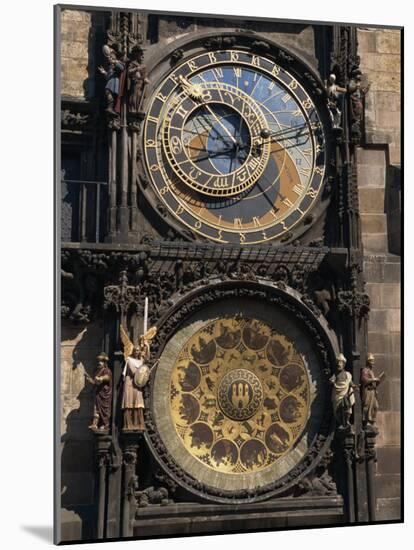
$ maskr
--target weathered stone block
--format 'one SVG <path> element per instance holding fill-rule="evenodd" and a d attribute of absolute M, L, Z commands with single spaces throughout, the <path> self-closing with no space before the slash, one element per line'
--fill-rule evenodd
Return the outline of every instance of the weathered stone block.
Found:
<path fill-rule="evenodd" d="M 401 272 L 400 262 L 389 262 L 387 255 L 383 254 L 382 255 L 366 254 L 364 261 L 364 271 L 366 282 L 388 282 L 386 283 L 400 282 L 401 277 L 400 270 Z"/>
<path fill-rule="evenodd" d="M 369 80 L 371 84 L 369 93 L 372 91 L 383 91 L 400 92 L 401 86 L 400 76 L 399 73 L 389 73 L 378 71 L 373 71 L 369 73 Z"/>
<path fill-rule="evenodd" d="M 396 116 L 396 112 L 385 110 L 377 110 L 376 116 L 377 124 L 381 127 L 387 128 L 389 127 L 393 128 L 398 131 L 400 131 L 400 117 Z"/>
<path fill-rule="evenodd" d="M 392 333 L 374 332 L 368 331 L 368 339 L 370 350 L 375 354 L 388 354 L 392 355 L 400 353 L 401 344 L 400 333 Z"/>
<path fill-rule="evenodd" d="M 401 384 L 401 380 L 399 379 L 393 379 L 389 381 L 390 385 L 390 393 L 391 403 L 390 410 L 393 411 L 401 411 L 401 390 L 402 392 Z"/>
<path fill-rule="evenodd" d="M 362 233 L 362 240 L 364 248 L 368 253 L 386 252 L 388 249 L 388 237 L 386 233 Z"/>
<path fill-rule="evenodd" d="M 401 145 L 399 140 L 398 143 L 394 144 L 395 143 L 390 143 L 389 147 L 390 163 L 390 164 L 399 165 L 401 162 Z"/>
<path fill-rule="evenodd" d="M 376 109 L 380 111 L 386 111 L 386 110 L 395 112 L 399 112 L 401 108 L 401 101 L 400 94 L 396 93 L 379 91 L 375 93 L 375 101 Z"/>
<path fill-rule="evenodd" d="M 391 387 L 389 379 L 385 379 L 378 387 L 378 395 L 379 409 L 382 411 L 391 411 Z M 377 376 L 382 372 L 377 369 L 379 368 L 375 368 L 375 375 Z"/>
<path fill-rule="evenodd" d="M 381 474 L 375 476 L 376 488 L 376 492 L 377 498 L 396 498 L 401 496 L 401 476 L 398 474 Z"/>
<path fill-rule="evenodd" d="M 380 31 L 378 30 L 375 35 L 376 37 L 376 48 L 377 52 L 382 53 L 387 53 L 400 54 L 401 50 L 401 32 L 398 30 L 384 30 L 386 29 Z"/>
<path fill-rule="evenodd" d="M 397 446 L 398 452 L 401 440 L 401 429 L 400 425 L 401 417 L 400 412 L 391 411 L 378 411 L 377 422 L 379 433 L 377 440 L 378 447 L 393 446 Z M 383 469 L 380 473 L 387 473 Z"/>
<path fill-rule="evenodd" d="M 64 8 L 61 13 L 61 23 L 62 29 L 69 25 L 73 26 L 73 23 L 78 24 L 84 22 L 89 22 L 91 19 L 91 14 L 87 11 L 68 9 Z"/>
<path fill-rule="evenodd" d="M 366 149 L 361 147 L 357 149 L 357 163 L 359 169 L 359 165 L 367 164 L 368 165 L 376 165 L 381 166 L 385 168 L 386 162 L 385 149 L 381 148 L 377 149 L 370 149 L 372 148 Z"/>
<path fill-rule="evenodd" d="M 397 283 L 366 283 L 366 290 L 370 297 L 371 301 L 371 309 L 390 308 L 400 308 L 401 290 L 401 286 Z"/>
<path fill-rule="evenodd" d="M 362 72 L 381 71 L 400 73 L 400 57 L 398 54 L 386 53 L 365 53 L 361 59 L 361 68 Z"/>
<path fill-rule="evenodd" d="M 362 233 L 387 233 L 387 218 L 385 214 L 369 214 L 365 213 L 361 215 L 361 225 Z"/>
<path fill-rule="evenodd" d="M 361 187 L 369 186 L 374 187 L 385 187 L 385 163 L 381 164 L 358 164 L 357 168 L 358 182 L 358 186 Z"/>
<path fill-rule="evenodd" d="M 400 498 L 377 498 L 376 516 L 376 520 L 380 521 L 385 520 L 401 520 L 401 503 Z"/>
<path fill-rule="evenodd" d="M 401 469 L 401 449 L 397 446 L 389 446 L 381 447 L 378 442 L 377 449 L 377 467 L 376 469 L 378 474 L 399 474 Z"/>
<path fill-rule="evenodd" d="M 357 31 L 358 49 L 360 53 L 375 52 L 376 50 L 375 30 L 368 29 L 366 30 L 358 29 Z"/>
<path fill-rule="evenodd" d="M 361 213 L 384 213 L 384 188 L 378 187 L 365 187 L 363 188 L 359 188 L 359 197 L 360 209 Z"/>
<path fill-rule="evenodd" d="M 369 331 L 376 332 L 381 332 L 381 331 L 390 333 L 395 332 L 400 332 L 400 309 L 371 309 L 369 319 Z"/>
<path fill-rule="evenodd" d="M 62 508 L 60 511 L 60 517 L 61 539 L 63 541 L 76 541 L 82 539 L 82 520 L 80 516 L 73 511 Z"/>

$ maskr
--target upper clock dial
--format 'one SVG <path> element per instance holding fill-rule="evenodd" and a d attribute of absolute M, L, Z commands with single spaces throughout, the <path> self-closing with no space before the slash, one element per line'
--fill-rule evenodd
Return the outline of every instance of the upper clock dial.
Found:
<path fill-rule="evenodd" d="M 279 238 L 300 222 L 315 202 L 322 186 L 325 167 L 324 136 L 322 125 L 316 108 L 306 91 L 288 72 L 267 58 L 236 50 L 225 50 L 199 55 L 182 64 L 171 73 L 157 89 L 151 102 L 144 130 L 145 157 L 152 181 L 160 198 L 174 216 L 190 229 L 212 240 L 225 243 L 253 244 Z"/>

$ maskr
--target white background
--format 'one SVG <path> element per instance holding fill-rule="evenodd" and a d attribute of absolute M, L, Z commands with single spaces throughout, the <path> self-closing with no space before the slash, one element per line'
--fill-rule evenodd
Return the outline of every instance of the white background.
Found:
<path fill-rule="evenodd" d="M 53 497 L 53 362 L 53 120 L 53 2 L 49 0 L 19 1 L 6 0 L 2 3 L 0 40 L 2 56 L 1 71 L 0 135 L 2 159 L 0 166 L 1 301 L 0 332 L 2 336 L 1 356 L 0 425 L 0 544 L 6 550 L 51 545 Z M 186 0 L 145 0 L 141 3 L 126 0 L 100 1 L 84 0 L 87 5 L 140 8 L 344 22 L 405 25 L 406 100 L 405 105 L 408 135 L 413 123 L 413 21 L 409 2 L 401 0 L 378 1 L 349 0 L 342 2 L 316 0 L 274 1 L 269 3 L 241 0 L 212 0 L 202 3 Z M 115 543 L 110 544 L 119 548 L 144 547 L 149 550 L 188 548 L 195 543 L 200 550 L 213 546 L 219 550 L 236 544 L 241 550 L 255 545 L 275 548 L 304 546 L 343 549 L 368 547 L 379 550 L 396 546 L 403 549 L 410 547 L 414 538 L 412 495 L 406 499 L 406 524 L 382 526 L 282 532 Z M 406 494 L 414 490 L 411 461 L 413 457 L 413 405 L 409 397 L 413 387 L 412 365 L 409 357 L 405 369 L 405 385 L 408 396 L 405 414 L 406 434 Z M 406 320 L 409 350 L 413 324 L 410 308 L 412 302 L 410 233 L 414 229 L 407 218 L 406 293 Z M 412 204 L 412 137 L 407 136 L 408 159 L 405 166 L 405 217 L 411 218 L 409 209 Z M 85 544 L 84 549 L 98 547 Z"/>

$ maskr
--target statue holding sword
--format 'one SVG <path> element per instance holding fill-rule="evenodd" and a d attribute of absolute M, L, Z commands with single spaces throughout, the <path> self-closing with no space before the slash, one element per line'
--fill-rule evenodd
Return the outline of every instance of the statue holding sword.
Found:
<path fill-rule="evenodd" d="M 145 303 L 144 326 L 144 333 L 139 337 L 137 346 L 133 344 L 123 326 L 120 326 L 120 334 L 124 349 L 125 364 L 123 372 L 123 393 L 122 397 L 123 423 L 123 431 L 145 431 L 144 414 L 144 400 L 142 390 L 149 380 L 150 370 L 146 363 L 149 359 L 150 355 L 150 342 L 155 337 L 157 330 L 155 326 L 147 330 L 148 304 L 147 297 Z"/>

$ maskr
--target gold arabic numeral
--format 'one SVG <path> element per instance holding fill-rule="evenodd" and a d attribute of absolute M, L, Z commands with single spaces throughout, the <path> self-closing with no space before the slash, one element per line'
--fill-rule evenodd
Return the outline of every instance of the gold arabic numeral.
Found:
<path fill-rule="evenodd" d="M 278 76 L 280 72 L 280 66 L 279 66 L 276 64 L 275 64 L 272 69 L 272 71 L 271 71 L 274 76 Z"/>
<path fill-rule="evenodd" d="M 312 107 L 312 103 L 310 99 L 307 99 L 302 101 L 302 105 L 304 108 L 308 110 Z"/>
<path fill-rule="evenodd" d="M 216 63 L 217 61 L 217 59 L 214 53 L 210 52 L 209 51 L 208 56 L 209 58 L 211 63 Z"/>
<path fill-rule="evenodd" d="M 294 79 L 293 78 L 289 84 L 289 88 L 292 88 L 290 89 L 295 90 L 298 86 L 298 84 L 296 80 Z"/>
<path fill-rule="evenodd" d="M 167 193 L 169 192 L 168 186 L 165 186 L 160 189 L 160 194 L 163 196 Z"/>
<path fill-rule="evenodd" d="M 314 168 L 314 172 L 322 176 L 324 173 L 324 169 L 318 166 Z"/>
<path fill-rule="evenodd" d="M 218 230 L 218 234 L 217 236 L 218 240 L 223 241 L 224 241 L 222 234 L 222 230 L 220 230 L 222 229 Z"/>
<path fill-rule="evenodd" d="M 182 145 L 180 140 L 178 136 L 173 136 L 171 139 L 171 148 L 174 155 L 179 155 L 182 151 Z"/>
<path fill-rule="evenodd" d="M 217 78 L 223 78 L 224 74 L 222 69 L 221 67 L 217 67 L 213 69 L 213 72 Z"/>
<path fill-rule="evenodd" d="M 237 52 L 231 51 L 230 54 L 230 61 L 235 62 L 236 60 L 237 62 L 239 58 L 239 54 Z"/>
<path fill-rule="evenodd" d="M 184 207 L 181 205 L 179 205 L 176 210 L 175 213 L 178 215 L 182 214 L 184 211 Z"/>
<path fill-rule="evenodd" d="M 281 98 L 284 103 L 286 104 L 291 98 L 290 94 L 285 94 L 285 95 L 281 97 L 283 98 Z"/>
<path fill-rule="evenodd" d="M 165 102 L 167 100 L 167 96 L 163 94 L 160 92 L 156 95 L 156 99 L 161 100 L 159 101 Z"/>
<path fill-rule="evenodd" d="M 192 60 L 187 63 L 187 64 L 190 70 L 190 71 L 194 72 L 197 68 L 197 65 L 195 61 L 193 60 Z"/>
<path fill-rule="evenodd" d="M 156 143 L 155 140 L 149 139 L 147 139 L 145 143 L 146 147 L 156 147 Z"/>
<path fill-rule="evenodd" d="M 260 67 L 260 58 L 258 56 L 254 55 L 252 57 L 252 65 L 259 67 Z"/>
<path fill-rule="evenodd" d="M 261 227 L 262 224 L 260 222 L 259 217 L 258 219 L 255 215 L 252 219 L 252 220 L 254 227 Z"/>
<path fill-rule="evenodd" d="M 202 223 L 199 219 L 198 221 L 196 221 L 194 226 L 196 229 L 200 229 L 202 227 Z"/>
<path fill-rule="evenodd" d="M 242 232 L 239 233 L 240 240 L 240 244 L 242 244 L 246 241 L 246 237 L 244 233 Z"/>
<path fill-rule="evenodd" d="M 310 198 L 315 199 L 317 195 L 317 190 L 316 190 L 312 188 L 311 188 L 307 191 L 306 195 L 312 197 Z"/>
<path fill-rule="evenodd" d="M 265 240 L 267 240 L 267 235 L 265 230 L 263 230 L 262 233 L 262 238 Z"/>
<path fill-rule="evenodd" d="M 224 93 L 223 91 L 223 96 L 227 97 L 233 107 L 234 105 L 234 104 L 237 99 L 235 96 L 227 91 L 225 91 Z"/>
<path fill-rule="evenodd" d="M 233 67 L 233 70 L 237 79 L 241 77 L 241 68 L 239 67 Z"/>
<path fill-rule="evenodd" d="M 233 222 L 234 226 L 234 228 L 238 229 L 242 229 L 243 225 L 242 223 L 242 219 L 240 218 L 234 218 Z"/>

